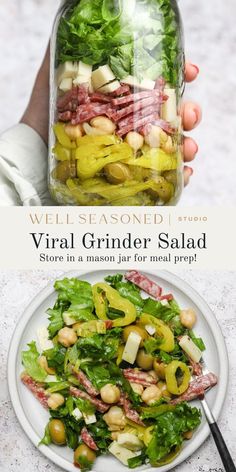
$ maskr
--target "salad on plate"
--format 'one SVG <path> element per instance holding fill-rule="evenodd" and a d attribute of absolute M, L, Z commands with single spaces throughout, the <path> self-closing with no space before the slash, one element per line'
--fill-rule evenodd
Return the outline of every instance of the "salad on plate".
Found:
<path fill-rule="evenodd" d="M 132 270 L 123 275 L 111 275 L 93 285 L 86 281 L 75 278 L 66 278 L 56 281 L 54 286 L 58 295 L 54 307 L 48 309 L 48 325 L 37 329 L 37 341 L 33 340 L 22 354 L 23 371 L 21 375 L 21 381 L 49 413 L 48 422 L 45 426 L 45 433 L 40 443 L 46 445 L 55 444 L 59 447 L 70 447 L 74 452 L 74 465 L 84 471 L 92 469 L 97 456 L 111 454 L 126 467 L 135 468 L 148 463 L 153 467 L 160 467 L 173 461 L 181 451 L 184 442 L 190 439 L 201 422 L 201 411 L 189 403 L 217 383 L 217 377 L 212 373 L 203 376 L 201 360 L 205 348 L 204 341 L 195 335 L 193 328 L 197 320 L 196 312 L 192 308 L 182 309 L 171 293 L 165 294 L 158 284 L 137 271 Z"/>

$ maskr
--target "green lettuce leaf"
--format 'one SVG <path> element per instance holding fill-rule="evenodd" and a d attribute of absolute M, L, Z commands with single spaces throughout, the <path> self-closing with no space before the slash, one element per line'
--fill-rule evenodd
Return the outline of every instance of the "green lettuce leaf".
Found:
<path fill-rule="evenodd" d="M 46 313 L 49 315 L 49 323 L 48 327 L 49 337 L 51 339 L 56 335 L 59 330 L 63 328 L 64 324 L 63 318 L 62 315 L 63 311 L 61 307 L 57 308 L 56 309 L 55 305 L 53 309 L 49 308 Z"/>
<path fill-rule="evenodd" d="M 200 425 L 201 419 L 201 412 L 196 408 L 191 408 L 185 401 L 175 407 L 175 411 L 169 411 L 155 418 L 155 424 L 153 437 L 148 446 L 146 452 L 151 464 L 155 467 L 155 463 L 166 456 L 175 446 L 179 446 L 184 442 L 183 433 L 185 432 L 194 430 Z"/>
<path fill-rule="evenodd" d="M 37 350 L 36 344 L 34 341 L 28 344 L 29 349 L 27 351 L 23 351 L 22 354 L 22 362 L 26 371 L 28 375 L 38 382 L 44 382 L 47 377 L 47 372 L 38 364 L 39 353 Z"/>
<path fill-rule="evenodd" d="M 117 351 L 119 346 L 122 329 L 116 328 L 106 332 L 106 334 L 97 334 L 97 333 L 90 337 L 86 338 L 79 338 L 77 345 L 79 356 L 82 360 L 88 358 L 99 361 L 105 360 L 104 361 L 113 359 L 117 355 Z"/>

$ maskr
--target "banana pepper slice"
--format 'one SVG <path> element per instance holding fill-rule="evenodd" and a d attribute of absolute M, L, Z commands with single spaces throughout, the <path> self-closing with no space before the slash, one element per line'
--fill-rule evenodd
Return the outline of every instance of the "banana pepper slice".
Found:
<path fill-rule="evenodd" d="M 143 313 L 140 318 L 140 324 L 145 325 L 153 325 L 156 329 L 156 334 L 161 337 L 163 338 L 163 340 L 160 344 L 159 349 L 166 352 L 170 352 L 173 351 L 175 343 L 174 342 L 174 335 L 170 328 L 161 320 L 151 315 Z"/>
<path fill-rule="evenodd" d="M 184 393 L 188 388 L 190 380 L 191 380 L 191 376 L 189 368 L 185 363 L 176 360 L 169 363 L 165 369 L 165 374 L 166 378 L 167 390 L 171 393 L 175 395 L 180 395 Z M 177 370 L 180 369 L 182 374 L 180 379 L 181 383 L 178 383 L 176 376 Z"/>
<path fill-rule="evenodd" d="M 67 135 L 65 131 L 64 124 L 60 122 L 57 122 L 53 127 L 54 132 L 57 139 L 60 144 L 67 149 L 75 149 L 76 147 L 76 143 L 70 140 L 69 136 Z"/>
<path fill-rule="evenodd" d="M 113 321 L 113 327 L 120 327 L 128 325 L 132 323 L 136 320 L 137 315 L 135 306 L 128 300 L 120 296 L 118 292 L 107 284 L 105 283 L 97 283 L 92 287 L 95 309 L 96 313 L 99 319 L 105 320 L 109 319 L 106 313 L 107 301 L 111 307 L 125 313 L 125 317 L 120 317 Z"/>
<path fill-rule="evenodd" d="M 163 172 L 169 170 L 173 170 L 177 168 L 178 160 L 176 153 L 171 155 L 166 153 L 162 150 L 158 148 L 153 148 L 143 154 L 143 156 L 137 158 L 133 158 L 129 159 L 126 163 L 132 166 L 137 166 L 152 169 L 159 172 Z"/>

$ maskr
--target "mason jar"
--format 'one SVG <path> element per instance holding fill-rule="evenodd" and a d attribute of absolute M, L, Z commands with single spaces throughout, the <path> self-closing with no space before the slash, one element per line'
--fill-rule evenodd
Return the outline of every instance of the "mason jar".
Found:
<path fill-rule="evenodd" d="M 180 102 L 184 86 L 184 60 L 182 26 L 176 0 L 66 0 L 62 5 L 56 18 L 51 43 L 51 81 L 49 148 L 49 189 L 54 200 L 60 205 L 105 206 L 150 206 L 175 205 L 180 197 L 183 185 L 182 130 L 180 111 Z"/>

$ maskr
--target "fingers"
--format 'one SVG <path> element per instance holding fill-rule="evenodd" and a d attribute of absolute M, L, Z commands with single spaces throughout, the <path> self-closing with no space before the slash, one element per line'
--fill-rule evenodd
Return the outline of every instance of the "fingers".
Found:
<path fill-rule="evenodd" d="M 199 73 L 199 69 L 198 66 L 195 65 L 190 63 L 186 63 L 185 68 L 185 78 L 186 82 L 190 82 L 194 81 L 197 77 Z"/>
<path fill-rule="evenodd" d="M 193 174 L 193 169 L 191 167 L 187 166 L 185 166 L 184 169 L 184 186 L 187 186 L 189 183 L 190 179 Z"/>
<path fill-rule="evenodd" d="M 184 139 L 184 150 L 183 148 L 184 156 L 184 161 L 187 162 L 191 162 L 195 157 L 198 151 L 198 145 L 192 138 L 186 137 Z"/>
<path fill-rule="evenodd" d="M 189 131 L 197 127 L 199 124 L 202 118 L 202 113 L 201 109 L 199 105 L 193 102 L 187 102 L 182 105 L 181 112 L 182 117 L 183 127 L 185 131 Z"/>

